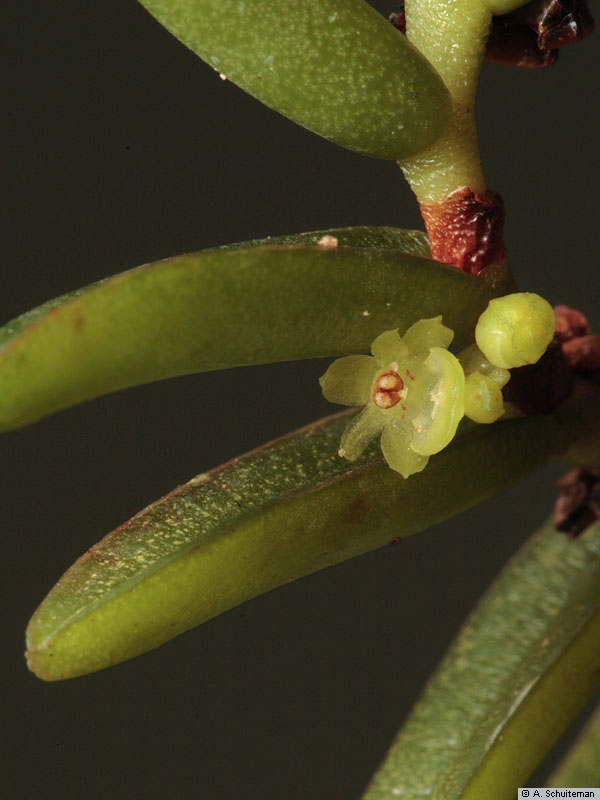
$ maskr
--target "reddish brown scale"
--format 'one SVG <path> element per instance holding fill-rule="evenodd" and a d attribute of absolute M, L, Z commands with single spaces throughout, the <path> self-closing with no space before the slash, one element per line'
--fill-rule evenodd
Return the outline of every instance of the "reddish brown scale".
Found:
<path fill-rule="evenodd" d="M 594 21 L 585 0 L 537 0 L 524 8 L 531 8 L 532 20 L 537 32 L 539 49 L 545 50 L 561 47 L 579 40 L 590 34 L 594 29 Z"/>
<path fill-rule="evenodd" d="M 549 67 L 558 60 L 558 48 L 584 38 L 594 30 L 594 21 L 585 0 L 534 0 L 511 13 L 493 17 L 484 58 L 485 62 L 523 68 L 536 69 Z M 389 20 L 402 33 L 406 33 L 406 17 L 404 7 L 404 2 L 400 2 L 400 10 L 390 15 Z"/>
<path fill-rule="evenodd" d="M 404 6 L 404 2 L 400 2 L 400 10 L 389 15 L 389 20 L 395 28 L 405 35 L 406 31 L 406 19 Z"/>
<path fill-rule="evenodd" d="M 511 378 L 508 384 L 504 387 L 503 392 L 505 399 L 513 404 L 528 416 L 551 413 L 555 409 L 572 393 L 575 384 L 573 373 L 569 367 L 558 339 L 555 337 L 544 354 L 536 363 L 517 368 L 511 370 Z"/>
<path fill-rule="evenodd" d="M 530 69 L 542 69 L 553 65 L 558 59 L 558 49 L 540 50 L 538 43 L 538 36 L 529 26 L 512 24 L 504 17 L 494 17 L 485 52 L 485 61 L 494 64 Z"/>
<path fill-rule="evenodd" d="M 404 382 L 397 372 L 390 370 L 379 375 L 373 388 L 372 397 L 374 402 L 379 408 L 386 409 L 392 408 L 398 404 L 402 398 L 402 392 L 404 388 Z"/>
<path fill-rule="evenodd" d="M 568 364 L 574 371 L 581 372 L 595 372 L 600 370 L 600 336 L 596 335 L 587 335 L 572 339 L 562 344 L 562 350 Z"/>
<path fill-rule="evenodd" d="M 559 340 L 563 343 L 573 339 L 591 334 L 591 327 L 585 315 L 581 312 L 565 305 L 558 305 L 554 307 L 556 319 L 556 333 Z"/>
<path fill-rule="evenodd" d="M 559 496 L 554 507 L 553 515 L 556 529 L 574 538 L 581 534 L 588 527 L 600 518 L 600 472 L 576 468 L 564 475 L 558 482 Z"/>
<path fill-rule="evenodd" d="M 486 267 L 501 260 L 504 250 L 503 240 L 504 210 L 501 196 L 488 190 L 481 195 L 475 194 L 469 187 L 464 187 L 454 192 L 440 203 L 420 205 L 430 242 L 432 258 L 452 265 L 473 275 L 477 275 Z"/>

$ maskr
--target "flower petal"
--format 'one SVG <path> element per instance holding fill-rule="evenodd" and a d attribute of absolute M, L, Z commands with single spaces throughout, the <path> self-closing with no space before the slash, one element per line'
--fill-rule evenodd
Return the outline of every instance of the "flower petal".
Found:
<path fill-rule="evenodd" d="M 382 430 L 385 425 L 385 418 L 382 413 L 373 405 L 367 405 L 359 414 L 352 419 L 341 438 L 340 447 L 340 454 L 352 461 L 359 457 L 371 440 Z"/>
<path fill-rule="evenodd" d="M 377 369 L 377 364 L 373 357 L 365 355 L 353 355 L 340 358 L 334 361 L 319 380 L 325 398 L 331 402 L 349 406 L 356 405 L 364 405 L 369 401 L 371 394 L 371 388 Z"/>
<path fill-rule="evenodd" d="M 447 446 L 454 436 L 459 423 L 464 415 L 465 376 L 459 361 L 449 351 L 434 346 L 425 362 L 425 366 L 429 372 L 429 379 L 425 384 L 420 411 L 413 419 L 414 436 L 410 446 L 414 451 L 423 455 L 430 455 L 438 452 Z"/>
<path fill-rule="evenodd" d="M 411 354 L 417 357 L 425 359 L 428 355 L 431 348 L 436 347 L 447 348 L 453 340 L 454 332 L 449 328 L 442 324 L 442 317 L 438 316 L 434 318 L 420 320 L 411 326 L 403 335 L 402 340 L 409 350 Z"/>
<path fill-rule="evenodd" d="M 466 378 L 465 391 L 465 415 L 477 423 L 492 423 L 501 417 L 504 413 L 503 397 L 500 387 L 492 378 L 475 371 Z"/>
<path fill-rule="evenodd" d="M 424 469 L 430 457 L 416 453 L 409 445 L 412 435 L 412 426 L 394 419 L 391 423 L 387 424 L 383 431 L 381 439 L 381 447 L 384 458 L 390 467 L 401 474 L 405 478 Z"/>
<path fill-rule="evenodd" d="M 403 343 L 397 329 L 384 332 L 373 341 L 371 349 L 375 359 L 380 366 L 385 366 L 394 361 L 401 361 L 408 353 L 407 346 Z"/>

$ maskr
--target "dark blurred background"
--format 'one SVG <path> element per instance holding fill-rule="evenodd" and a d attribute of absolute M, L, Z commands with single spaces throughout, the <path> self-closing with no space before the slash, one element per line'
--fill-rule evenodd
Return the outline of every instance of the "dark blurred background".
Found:
<path fill-rule="evenodd" d="M 60 413 L 2 438 L 2 513 L 5 527 L 3 687 L 3 781 L 11 798 L 76 798 L 201 797 L 207 800 L 358 798 L 402 720 L 463 619 L 502 564 L 552 507 L 555 480 L 564 468 L 554 464 L 491 501 L 425 533 L 278 590 L 235 609 L 147 655 L 98 674 L 63 683 L 45 685 L 27 672 L 23 658 L 23 633 L 30 614 L 63 571 L 92 543 L 150 502 L 200 472 L 330 411 L 315 383 L 324 362 L 306 362 L 185 377 L 112 395 Z M 8 94 L 3 126 L 5 218 L 0 316 L 3 322 L 51 297 L 138 264 L 231 241 L 359 223 L 420 227 L 417 207 L 396 165 L 346 152 L 282 118 L 219 77 L 163 30 L 134 0 L 59 0 L 9 5 L 2 13 Z M 598 35 L 564 51 L 557 66 L 541 73 L 486 66 L 481 81 L 479 113 L 483 156 L 489 184 L 505 196 L 507 244 L 522 287 L 583 309 L 599 329 L 597 242 Z M 385 14 L 395 10 L 391 0 L 375 4 Z"/>

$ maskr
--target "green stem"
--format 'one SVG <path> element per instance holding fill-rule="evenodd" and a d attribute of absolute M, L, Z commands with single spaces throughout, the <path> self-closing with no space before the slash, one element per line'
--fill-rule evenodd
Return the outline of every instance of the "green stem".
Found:
<path fill-rule="evenodd" d="M 406 0 L 406 36 L 428 59 L 444 80 L 452 98 L 452 115 L 445 132 L 432 146 L 417 156 L 403 161 L 400 165 L 420 203 L 439 203 L 458 188 L 468 187 L 477 194 L 482 194 L 487 189 L 480 161 L 474 110 L 478 76 L 483 59 L 492 13 L 481 0 Z"/>

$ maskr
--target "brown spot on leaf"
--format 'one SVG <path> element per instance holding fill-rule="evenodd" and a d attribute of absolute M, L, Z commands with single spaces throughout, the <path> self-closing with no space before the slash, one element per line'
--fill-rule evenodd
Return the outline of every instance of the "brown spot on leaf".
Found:
<path fill-rule="evenodd" d="M 73 326 L 76 331 L 81 331 L 85 324 L 85 318 L 79 307 L 75 306 L 73 309 Z"/>
<path fill-rule="evenodd" d="M 344 522 L 347 524 L 361 524 L 365 519 L 369 510 L 369 508 L 365 498 L 361 495 L 358 495 L 351 503 L 344 518 Z"/>

